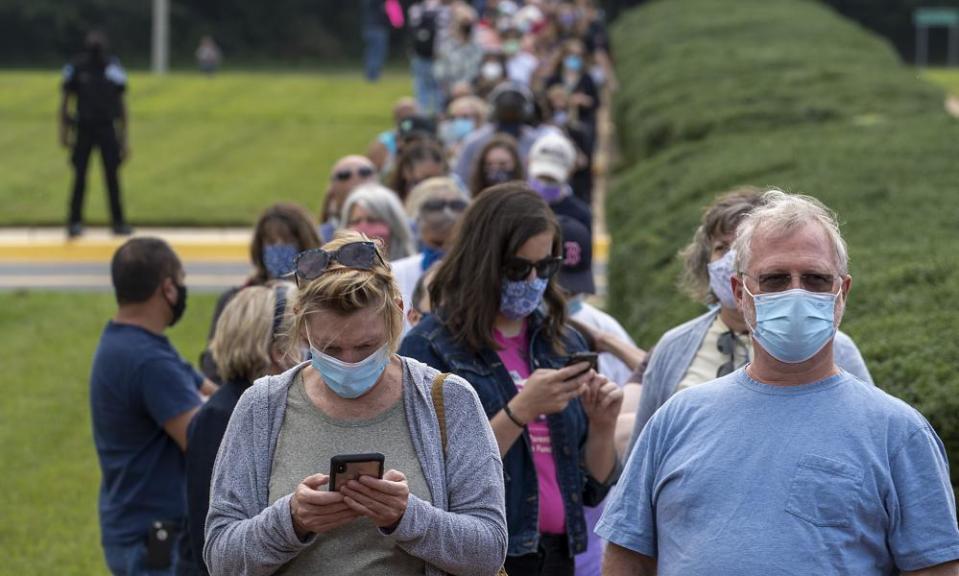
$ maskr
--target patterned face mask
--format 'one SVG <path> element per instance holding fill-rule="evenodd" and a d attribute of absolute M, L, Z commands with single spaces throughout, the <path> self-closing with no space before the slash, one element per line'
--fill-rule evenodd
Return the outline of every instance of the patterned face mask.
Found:
<path fill-rule="evenodd" d="M 500 312 L 509 319 L 516 320 L 527 317 L 539 307 L 550 279 L 537 277 L 531 280 L 512 281 L 504 279 L 501 286 L 501 293 Z"/>
<path fill-rule="evenodd" d="M 283 243 L 281 244 L 268 245 L 263 247 L 262 258 L 265 267 L 270 278 L 280 278 L 292 272 L 294 268 L 294 260 L 299 251 L 295 245 Z"/>

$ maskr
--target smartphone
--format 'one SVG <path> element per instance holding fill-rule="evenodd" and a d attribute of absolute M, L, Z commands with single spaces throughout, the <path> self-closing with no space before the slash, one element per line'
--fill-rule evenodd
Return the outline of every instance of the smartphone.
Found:
<path fill-rule="evenodd" d="M 171 567 L 173 547 L 181 524 L 167 521 L 154 521 L 150 527 L 147 540 L 147 552 L 144 561 L 144 567 L 151 570 L 163 570 Z"/>
<path fill-rule="evenodd" d="M 570 379 L 578 377 L 591 369 L 595 371 L 598 370 L 598 353 L 594 352 L 578 352 L 568 356 L 565 366 L 567 367 L 584 362 L 589 362 L 589 367 L 581 372 L 571 377 Z"/>
<path fill-rule="evenodd" d="M 383 478 L 385 456 L 380 453 L 366 453 L 364 454 L 349 454 L 332 456 L 330 466 L 330 479 L 329 491 L 336 491 L 350 480 L 357 479 L 361 476 L 371 476 L 378 478 Z"/>

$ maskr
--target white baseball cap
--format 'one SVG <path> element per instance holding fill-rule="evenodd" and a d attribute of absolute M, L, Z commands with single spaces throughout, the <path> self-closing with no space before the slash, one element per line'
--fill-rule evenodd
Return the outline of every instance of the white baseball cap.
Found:
<path fill-rule="evenodd" d="M 528 163 L 529 167 L 528 172 L 531 178 L 537 178 L 545 176 L 564 183 L 569 179 L 575 165 L 577 156 L 575 148 L 570 140 L 559 132 L 552 131 L 537 139 L 530 150 Z"/>

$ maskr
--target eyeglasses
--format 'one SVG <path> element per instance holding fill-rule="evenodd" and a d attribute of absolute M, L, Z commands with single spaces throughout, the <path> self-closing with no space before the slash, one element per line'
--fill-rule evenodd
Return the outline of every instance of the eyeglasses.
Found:
<path fill-rule="evenodd" d="M 793 275 L 788 273 L 775 273 L 756 276 L 750 276 L 757 282 L 762 293 L 768 293 L 781 292 L 789 289 L 792 284 Z M 801 287 L 808 291 L 821 293 L 832 292 L 835 284 L 836 276 L 827 274 L 807 273 L 799 274 L 800 282 Z"/>
<path fill-rule="evenodd" d="M 717 349 L 723 355 L 728 355 L 729 359 L 724 363 L 718 367 L 716 377 L 719 378 L 728 375 L 737 369 L 736 358 L 736 347 L 739 342 L 738 339 L 732 331 L 728 331 L 720 335 L 717 344 Z M 744 357 L 744 363 L 749 359 Z"/>
<path fill-rule="evenodd" d="M 507 279 L 511 281 L 520 281 L 526 279 L 529 275 L 531 271 L 535 268 L 537 277 L 542 279 L 549 278 L 556 274 L 559 270 L 563 261 L 563 257 L 548 257 L 536 262 L 532 262 L 524 258 L 514 256 L 506 260 L 503 266 L 503 272 Z"/>
<path fill-rule="evenodd" d="M 329 252 L 318 248 L 305 251 L 297 255 L 294 261 L 295 276 L 298 284 L 301 279 L 308 281 L 315 279 L 324 273 L 332 263 L 338 263 L 348 268 L 371 270 L 377 258 L 385 266 L 383 259 L 373 242 L 364 241 L 346 244 L 337 250 Z"/>
<path fill-rule="evenodd" d="M 375 172 L 373 168 L 366 166 L 360 166 L 355 171 L 348 168 L 346 169 L 339 170 L 333 173 L 332 178 L 337 181 L 344 182 L 350 180 L 355 175 L 361 178 L 369 178 L 373 176 Z"/>
<path fill-rule="evenodd" d="M 448 208 L 454 212 L 463 212 L 469 204 L 465 200 L 459 199 L 449 200 L 437 199 L 426 200 L 420 207 L 421 212 L 438 212 L 446 210 Z"/>

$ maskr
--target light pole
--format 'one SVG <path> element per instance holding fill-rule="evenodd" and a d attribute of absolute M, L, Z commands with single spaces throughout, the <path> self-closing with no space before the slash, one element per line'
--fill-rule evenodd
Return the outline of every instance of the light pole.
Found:
<path fill-rule="evenodd" d="M 153 0 L 151 69 L 154 74 L 162 75 L 166 73 L 168 69 L 169 55 L 169 0 Z"/>

